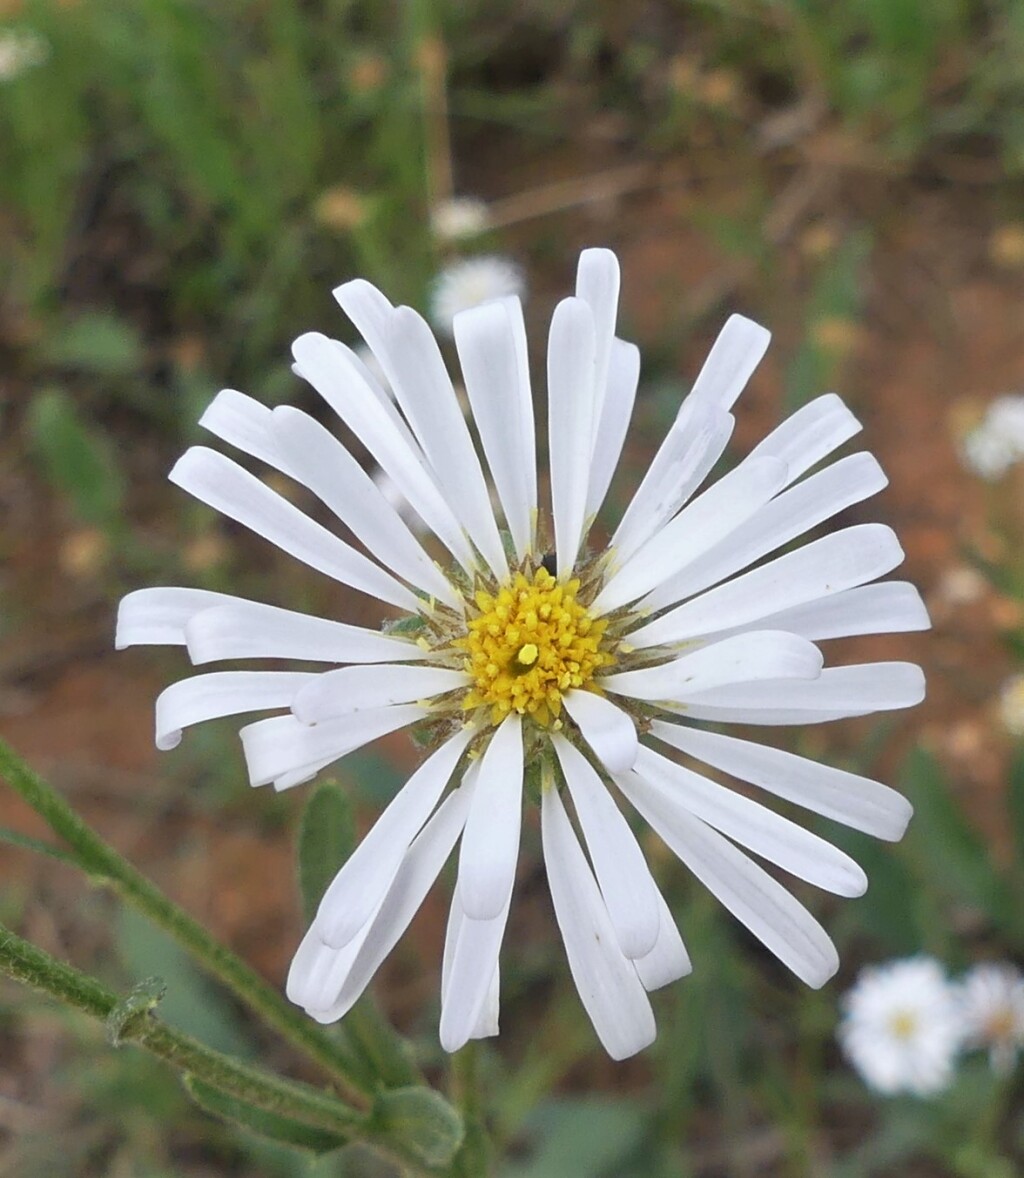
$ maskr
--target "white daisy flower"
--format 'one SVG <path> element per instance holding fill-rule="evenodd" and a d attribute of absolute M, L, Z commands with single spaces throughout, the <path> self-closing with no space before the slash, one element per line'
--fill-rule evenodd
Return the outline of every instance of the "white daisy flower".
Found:
<path fill-rule="evenodd" d="M 963 1021 L 955 991 L 938 962 L 927 957 L 915 957 L 864 969 L 843 1000 L 845 1012 L 839 1031 L 840 1043 L 848 1059 L 867 1084 L 882 1094 L 910 1093 L 921 1097 L 942 1091 L 952 1080 L 954 1063 L 963 1039 Z"/>
<path fill-rule="evenodd" d="M 982 420 L 963 440 L 962 452 L 965 463 L 972 472 L 990 482 L 1002 477 L 1012 465 L 1024 458 L 1024 395 L 1008 394 L 995 399 L 987 410 Z"/>
<path fill-rule="evenodd" d="M 983 963 L 972 968 L 962 980 L 958 988 L 966 1046 L 988 1048 L 991 1066 L 997 1073 L 1006 1074 L 1011 1070 L 1019 1053 L 1024 1047 L 1024 973 L 1008 963 Z"/>
<path fill-rule="evenodd" d="M 310 489 L 344 526 L 347 539 L 323 527 L 225 455 L 195 446 L 174 466 L 171 481 L 312 567 L 390 607 L 405 619 L 379 632 L 208 591 L 155 587 L 130 594 L 120 605 L 117 644 L 183 644 L 195 665 L 253 657 L 338 665 L 322 671 L 214 671 L 175 683 L 157 701 L 157 744 L 172 748 L 186 726 L 209 718 L 263 710 L 282 712 L 240 729 L 251 784 L 290 788 L 376 737 L 413 724 L 434 748 L 331 884 L 289 973 L 288 994 L 326 1023 L 343 1017 L 396 943 L 460 837 L 459 868 L 442 968 L 441 1042 L 448 1051 L 497 1030 L 499 953 L 512 895 L 524 805 L 540 804 L 543 849 L 554 905 L 574 980 L 603 1045 L 618 1059 L 638 1051 L 656 1034 L 647 992 L 689 972 L 689 957 L 620 805 L 628 802 L 739 920 L 806 983 L 820 987 L 837 969 L 836 949 L 816 919 L 746 851 L 840 896 L 864 892 L 865 874 L 847 855 L 793 822 L 689 767 L 695 760 L 799 806 L 884 839 L 900 839 L 912 811 L 905 798 L 878 782 L 713 729 L 722 722 L 784 726 L 908 707 L 923 698 L 923 676 L 912 663 L 883 662 L 825 668 L 816 642 L 855 634 L 925 629 L 928 618 L 916 589 L 904 582 L 872 583 L 904 559 L 892 530 L 878 523 L 849 526 L 773 558 L 772 554 L 887 483 L 875 459 L 862 451 L 807 474 L 861 428 L 837 396 L 821 396 L 784 422 L 729 473 L 699 492 L 730 440 L 733 404 L 768 346 L 769 332 L 738 315 L 730 318 L 606 548 L 588 551 L 586 540 L 622 450 L 639 376 L 639 351 L 614 335 L 619 285 L 618 261 L 607 249 L 581 255 L 576 291 L 553 312 L 546 363 L 550 514 L 542 510 L 526 333 L 519 299 L 505 298 L 458 314 L 453 329 L 480 454 L 425 320 L 359 279 L 339 287 L 335 296 L 379 359 L 394 393 L 393 401 L 344 345 L 315 333 L 294 343 L 295 367 L 367 448 L 447 553 L 443 571 L 333 432 L 294 407 L 266 408 L 236 391 L 221 392 L 200 420 L 210 432 Z M 501 508 L 495 518 L 485 468 Z"/>
<path fill-rule="evenodd" d="M 999 699 L 999 714 L 1004 728 L 1011 736 L 1024 737 L 1024 674 L 1018 674 L 1008 677 L 1001 689 Z"/>
<path fill-rule="evenodd" d="M 455 317 L 461 313 L 486 303 L 508 297 L 523 298 L 525 294 L 525 281 L 521 268 L 510 259 L 496 255 L 480 255 L 453 262 L 443 268 L 434 281 L 430 296 L 430 319 L 447 336 L 452 336 Z"/>
<path fill-rule="evenodd" d="M 454 241 L 480 235 L 489 225 L 489 215 L 487 203 L 480 198 L 461 196 L 439 202 L 432 210 L 430 219 L 433 232 L 440 239 L 446 241 Z"/>

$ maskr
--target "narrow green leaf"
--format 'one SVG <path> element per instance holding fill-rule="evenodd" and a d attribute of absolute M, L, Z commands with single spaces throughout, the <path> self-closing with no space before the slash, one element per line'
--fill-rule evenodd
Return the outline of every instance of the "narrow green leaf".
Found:
<path fill-rule="evenodd" d="M 344 1137 L 291 1118 L 257 1108 L 234 1096 L 223 1092 L 193 1075 L 186 1074 L 182 1079 L 187 1092 L 202 1109 L 228 1122 L 264 1137 L 320 1155 L 342 1148 L 348 1143 Z"/>
<path fill-rule="evenodd" d="M 118 523 L 123 496 L 123 483 L 119 467 L 106 439 L 81 420 L 67 394 L 62 389 L 52 388 L 35 395 L 31 403 L 28 415 L 28 426 L 33 443 L 41 457 L 50 481 L 70 499 L 77 514 L 87 523 L 112 528 Z"/>
<path fill-rule="evenodd" d="M 323 783 L 312 795 L 303 814 L 299 834 L 298 857 L 300 890 L 307 919 L 311 920 L 327 887 L 351 853 L 355 843 L 355 826 L 351 803 L 347 795 L 337 783 L 329 781 Z"/>
<path fill-rule="evenodd" d="M 1024 869 L 1024 747 L 1015 753 L 1010 765 L 1007 801 L 1015 851 L 1014 861 Z"/>
<path fill-rule="evenodd" d="M 167 989 L 166 983 L 160 977 L 150 977 L 137 984 L 124 999 L 117 1003 L 106 1019 L 106 1032 L 108 1040 L 113 1047 L 119 1046 L 125 1033 L 139 1016 L 143 1016 L 156 1007 L 163 998 Z"/>
<path fill-rule="evenodd" d="M 965 899 L 976 906 L 997 924 L 1007 917 L 1008 901 L 1005 885 L 993 867 L 984 841 L 972 827 L 951 794 L 937 761 L 922 750 L 916 750 L 909 758 L 906 771 L 907 793 L 915 808 L 915 815 L 910 829 L 909 846 L 919 852 L 918 859 L 921 867 L 944 894 L 961 901 Z"/>
<path fill-rule="evenodd" d="M 459 1113 L 439 1093 L 423 1087 L 407 1087 L 388 1090 L 380 1094 L 375 1102 L 371 1116 L 371 1122 L 376 1130 L 401 1144 L 406 1152 L 428 1166 L 444 1167 L 450 1164 L 463 1141 L 465 1129 Z"/>
<path fill-rule="evenodd" d="M 82 314 L 52 336 L 46 346 L 44 357 L 49 363 L 72 370 L 86 372 L 105 377 L 128 376 L 138 371 L 144 359 L 143 345 L 135 328 L 115 315 L 102 312 Z"/>
<path fill-rule="evenodd" d="M 84 864 L 72 854 L 47 842 L 8 828 L 0 828 L 0 841 L 39 853 L 76 868 L 88 870 L 88 866 Z"/>

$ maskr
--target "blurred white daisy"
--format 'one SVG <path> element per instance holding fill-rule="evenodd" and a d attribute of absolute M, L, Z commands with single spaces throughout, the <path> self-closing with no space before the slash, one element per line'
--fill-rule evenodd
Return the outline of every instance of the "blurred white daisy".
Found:
<path fill-rule="evenodd" d="M 1018 673 L 1008 678 L 1001 688 L 999 700 L 999 713 L 1003 726 L 1008 733 L 1016 737 L 1024 737 L 1024 674 Z"/>
<path fill-rule="evenodd" d="M 647 992 L 690 971 L 688 954 L 620 806 L 628 801 L 739 920 L 807 984 L 820 987 L 838 967 L 833 942 L 809 912 L 746 851 L 838 895 L 861 895 L 865 874 L 846 854 L 763 805 L 695 771 L 696 760 L 778 797 L 885 840 L 901 838 L 912 809 L 903 797 L 880 783 L 703 726 L 814 723 L 910 706 L 923 698 L 923 676 L 912 663 L 883 662 L 825 668 L 816 642 L 855 634 L 925 629 L 928 618 L 915 588 L 904 582 L 870 584 L 903 561 L 895 534 L 881 523 L 850 526 L 794 549 L 791 541 L 886 485 L 875 458 L 858 452 L 808 474 L 861 428 L 834 394 L 806 404 L 709 489 L 698 491 L 724 451 L 735 423 L 730 410 L 769 344 L 766 330 L 739 316 L 730 317 L 606 548 L 591 553 L 585 542 L 622 450 L 639 377 L 639 351 L 615 336 L 620 270 L 609 250 L 584 251 L 574 296 L 556 306 L 547 345 L 548 511 L 542 509 L 527 342 L 519 299 L 503 298 L 458 314 L 453 327 L 479 452 L 430 329 L 419 315 L 357 279 L 334 292 L 384 368 L 394 401 L 346 346 L 319 334 L 303 335 L 293 346 L 296 367 L 363 444 L 431 531 L 445 564 L 434 560 L 360 465 L 327 428 L 293 407 L 266 408 L 235 391 L 221 392 L 201 419 L 210 432 L 307 487 L 337 516 L 347 538 L 328 530 L 223 454 L 196 446 L 175 465 L 171 481 L 315 569 L 391 607 L 405 620 L 380 632 L 207 591 L 165 588 L 139 590 L 120 603 L 117 644 L 182 644 L 195 664 L 255 657 L 340 665 L 322 672 L 221 670 L 175 683 L 157 701 L 157 744 L 175 746 L 184 727 L 214 717 L 264 710 L 283 712 L 241 728 L 251 784 L 291 788 L 359 746 L 411 724 L 433 749 L 330 885 L 289 972 L 288 994 L 315 1018 L 327 1022 L 343 1017 L 396 943 L 461 837 L 441 983 L 441 1042 L 448 1051 L 498 1030 L 498 958 L 513 892 L 524 803 L 540 799 L 543 857 L 572 975 L 603 1045 L 618 1059 L 640 1050 L 656 1033 Z M 486 468 L 501 510 L 491 509 Z"/>
<path fill-rule="evenodd" d="M 432 210 L 430 219 L 433 232 L 440 239 L 446 241 L 455 241 L 480 235 L 488 226 L 489 220 L 488 206 L 481 198 L 461 196 L 439 202 Z"/>
<path fill-rule="evenodd" d="M 1015 967 L 1007 963 L 983 963 L 972 968 L 961 981 L 958 989 L 967 1047 L 987 1048 L 993 1071 L 1005 1074 L 1011 1070 L 1019 1053 L 1024 1047 L 1024 975 Z"/>
<path fill-rule="evenodd" d="M 990 404 L 982 420 L 963 440 L 962 451 L 965 463 L 972 472 L 989 481 L 997 480 L 1015 463 L 1024 458 L 1024 395 L 1010 394 L 999 397 Z"/>
<path fill-rule="evenodd" d="M 939 963 L 927 957 L 915 957 L 863 969 L 852 989 L 843 997 L 844 1015 L 838 1034 L 846 1057 L 868 1085 L 882 1094 L 908 1093 L 923 1097 L 941 1092 L 952 1079 L 955 1060 L 962 1043 L 964 1024 L 955 989 Z"/>
<path fill-rule="evenodd" d="M 435 279 L 430 294 L 430 317 L 435 326 L 448 335 L 453 334 L 453 323 L 458 314 L 488 302 L 508 297 L 523 298 L 525 294 L 525 282 L 521 268 L 508 258 L 496 255 L 480 255 L 453 262 L 445 266 Z"/>
<path fill-rule="evenodd" d="M 27 71 L 44 63 L 50 55 L 50 46 L 42 36 L 32 30 L 26 29 L 10 29 L 0 33 L 0 82 L 12 81 Z"/>

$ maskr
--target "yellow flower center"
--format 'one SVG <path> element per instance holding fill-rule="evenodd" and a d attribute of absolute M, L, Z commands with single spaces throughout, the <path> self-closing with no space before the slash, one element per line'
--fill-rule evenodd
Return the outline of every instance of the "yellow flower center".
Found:
<path fill-rule="evenodd" d="M 913 1012 L 904 1010 L 894 1012 L 890 1020 L 890 1031 L 895 1038 L 901 1040 L 909 1040 L 914 1036 L 917 1030 L 917 1018 Z"/>
<path fill-rule="evenodd" d="M 564 692 L 587 685 L 597 670 L 614 662 L 612 654 L 601 647 L 607 621 L 593 618 L 577 598 L 580 584 L 577 579 L 561 584 L 542 566 L 530 575 L 519 571 L 511 583 L 492 594 L 481 590 L 474 595 L 477 614 L 468 620 L 466 636 L 456 639 L 454 645 L 466 653 L 462 663 L 474 681 L 461 703 L 465 712 L 488 706 L 494 725 L 512 712 L 530 716 L 543 725 L 557 724 Z"/>

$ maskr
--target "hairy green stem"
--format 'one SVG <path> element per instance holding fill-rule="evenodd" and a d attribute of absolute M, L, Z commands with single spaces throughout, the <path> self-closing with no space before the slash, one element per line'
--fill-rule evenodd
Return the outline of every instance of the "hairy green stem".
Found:
<path fill-rule="evenodd" d="M 146 1008 L 128 1016 L 118 1028 L 118 1042 L 133 1042 L 179 1069 L 251 1105 L 348 1138 L 366 1139 L 366 1117 L 327 1093 L 300 1082 L 283 1079 L 230 1058 L 160 1021 Z M 59 960 L 0 925 L 0 969 L 10 977 L 95 1018 L 107 1021 L 117 1009 L 122 1000 L 98 981 Z"/>
<path fill-rule="evenodd" d="M 279 992 L 165 895 L 81 820 L 61 796 L 32 770 L 6 743 L 0 740 L 0 774 L 75 853 L 80 868 L 112 884 L 121 897 L 179 942 L 205 969 L 223 983 L 268 1024 L 319 1065 L 360 1103 L 373 1093 L 373 1086 L 355 1072 L 345 1050 L 302 1012 L 288 1003 Z"/>

